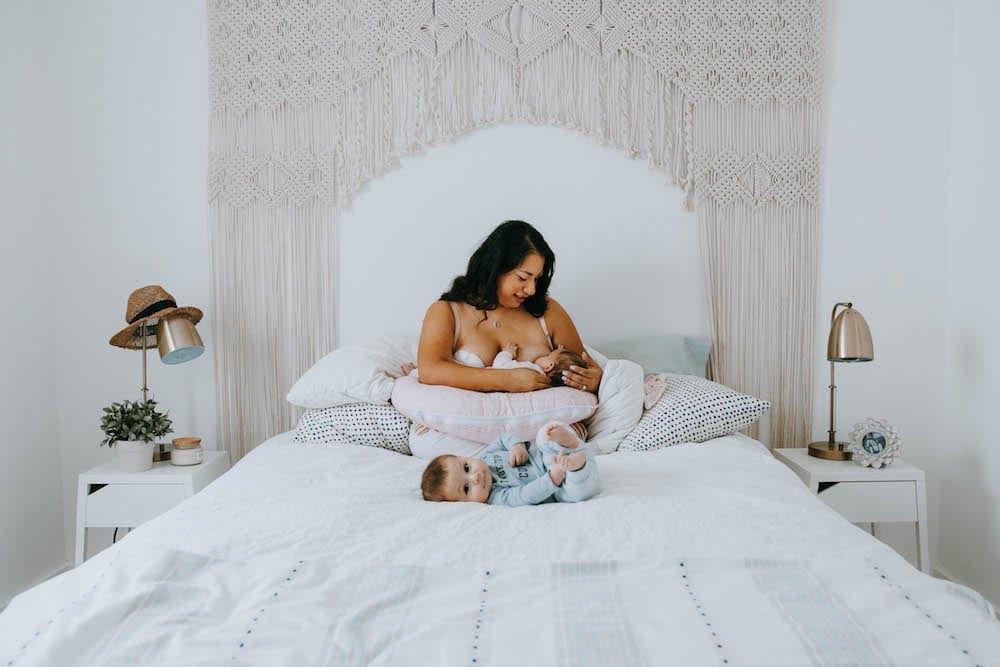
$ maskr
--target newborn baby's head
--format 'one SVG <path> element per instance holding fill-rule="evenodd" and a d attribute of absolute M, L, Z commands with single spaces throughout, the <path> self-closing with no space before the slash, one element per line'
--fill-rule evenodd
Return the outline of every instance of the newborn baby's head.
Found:
<path fill-rule="evenodd" d="M 534 363 L 540 367 L 550 380 L 551 386 L 555 387 L 564 385 L 562 374 L 572 365 L 582 368 L 586 368 L 589 366 L 580 355 L 573 351 L 564 349 L 561 346 L 555 350 L 534 360 Z"/>

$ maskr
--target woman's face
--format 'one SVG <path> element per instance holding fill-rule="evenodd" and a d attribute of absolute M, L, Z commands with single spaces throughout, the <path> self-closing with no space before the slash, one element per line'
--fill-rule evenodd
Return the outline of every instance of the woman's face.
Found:
<path fill-rule="evenodd" d="M 506 308 L 518 308 L 529 298 L 535 294 L 537 282 L 544 268 L 544 259 L 540 254 L 532 252 L 528 254 L 516 268 L 500 276 L 498 283 L 498 291 L 497 298 L 499 306 Z"/>

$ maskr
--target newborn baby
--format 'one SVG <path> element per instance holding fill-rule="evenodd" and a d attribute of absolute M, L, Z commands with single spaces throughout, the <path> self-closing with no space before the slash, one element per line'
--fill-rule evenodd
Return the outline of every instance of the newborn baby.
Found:
<path fill-rule="evenodd" d="M 504 346 L 494 359 L 492 366 L 496 368 L 532 368 L 548 377 L 552 386 L 560 386 L 564 384 L 565 373 L 573 365 L 583 368 L 587 368 L 588 364 L 580 355 L 560 345 L 554 350 L 541 356 L 530 362 L 526 361 L 516 361 L 517 354 L 519 347 L 517 343 L 511 342 Z"/>

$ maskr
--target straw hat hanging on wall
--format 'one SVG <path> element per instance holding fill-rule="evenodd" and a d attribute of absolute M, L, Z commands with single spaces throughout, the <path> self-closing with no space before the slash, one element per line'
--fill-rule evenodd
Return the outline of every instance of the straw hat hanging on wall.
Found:
<path fill-rule="evenodd" d="M 195 307 L 178 307 L 172 295 L 159 285 L 149 285 L 133 291 L 128 297 L 125 318 L 128 325 L 109 339 L 110 344 L 121 348 L 143 350 L 143 336 L 146 335 L 145 348 L 151 348 L 157 346 L 156 325 L 161 319 L 171 316 L 182 317 L 196 325 L 202 318 L 203 314 L 201 310 Z"/>

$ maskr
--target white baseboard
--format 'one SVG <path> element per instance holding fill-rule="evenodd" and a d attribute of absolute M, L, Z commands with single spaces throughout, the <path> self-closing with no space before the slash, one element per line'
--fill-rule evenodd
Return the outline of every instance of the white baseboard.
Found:
<path fill-rule="evenodd" d="M 37 585 L 69 570 L 72 569 L 68 561 L 66 561 L 48 574 L 37 580 L 23 590 L 25 591 Z M 0 601 L 0 612 L 2 612 L 8 605 L 13 598 L 11 597 L 1 600 Z"/>
<path fill-rule="evenodd" d="M 933 567 L 931 575 L 969 588 L 973 588 L 939 567 Z M 1000 619 L 1000 607 L 993 601 L 983 596 L 984 599 L 993 607 L 995 615 L 999 621 Z"/>

